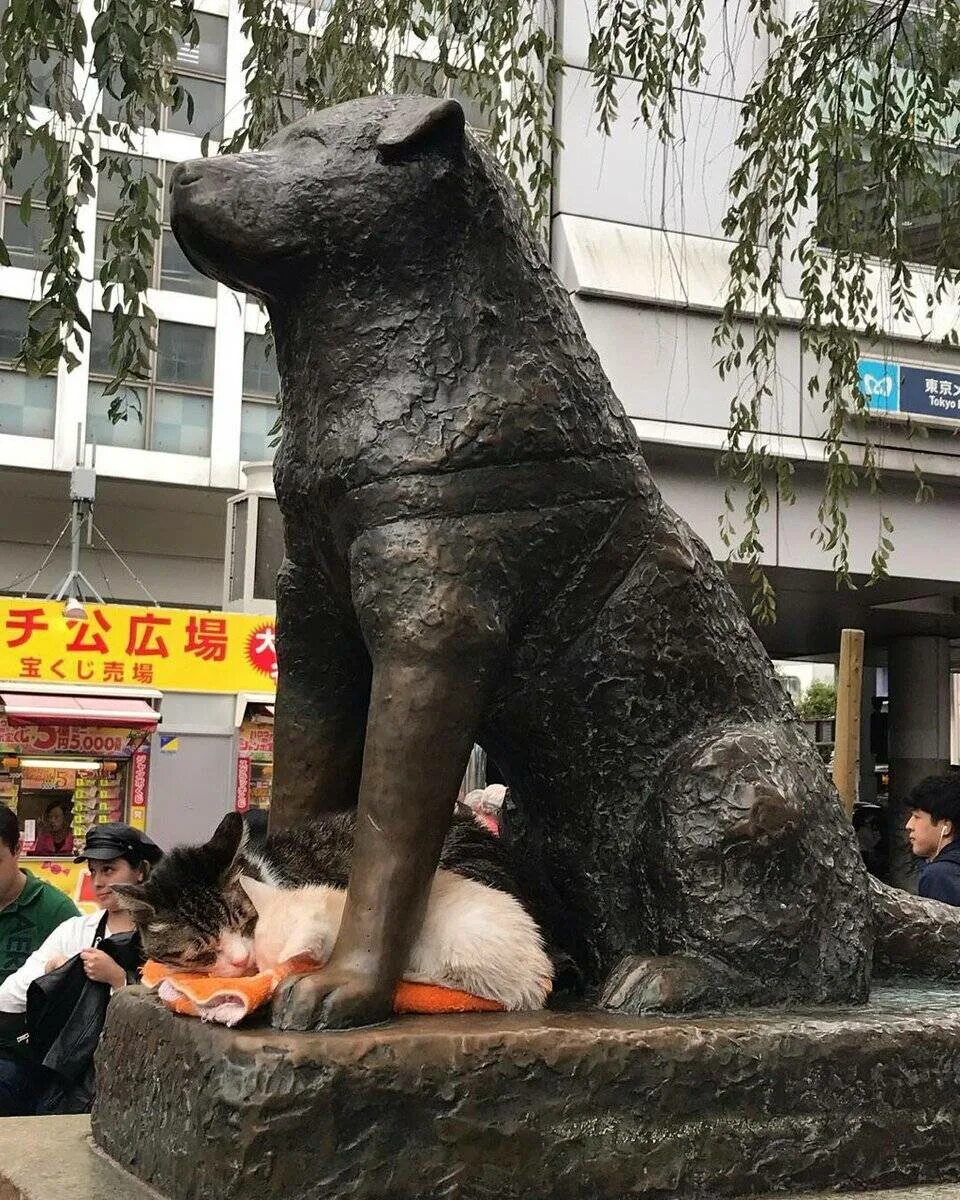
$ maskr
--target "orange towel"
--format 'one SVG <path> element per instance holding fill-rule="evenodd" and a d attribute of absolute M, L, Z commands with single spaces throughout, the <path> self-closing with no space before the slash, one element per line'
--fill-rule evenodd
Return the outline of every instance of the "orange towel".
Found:
<path fill-rule="evenodd" d="M 296 960 L 273 971 L 237 978 L 226 978 L 178 972 L 150 959 L 143 968 L 142 981 L 150 989 L 156 988 L 159 997 L 171 1011 L 233 1026 L 269 1001 L 280 982 L 289 975 L 317 970 L 317 964 L 303 960 Z M 394 1012 L 399 1013 L 451 1013 L 505 1010 L 498 1002 L 437 985 L 401 981 L 394 995 Z"/>

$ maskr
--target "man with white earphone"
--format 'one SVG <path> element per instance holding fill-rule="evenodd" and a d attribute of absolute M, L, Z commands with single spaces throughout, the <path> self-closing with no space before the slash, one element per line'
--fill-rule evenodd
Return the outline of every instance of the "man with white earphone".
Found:
<path fill-rule="evenodd" d="M 960 906 L 960 799 L 960 772 L 926 778 L 914 788 L 906 803 L 911 812 L 906 827 L 913 853 L 926 861 L 919 872 L 918 895 Z"/>

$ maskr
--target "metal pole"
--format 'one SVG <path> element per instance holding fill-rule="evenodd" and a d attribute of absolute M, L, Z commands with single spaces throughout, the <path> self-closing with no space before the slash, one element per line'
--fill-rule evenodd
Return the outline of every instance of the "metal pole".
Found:
<path fill-rule="evenodd" d="M 61 600 L 66 596 L 71 595 L 76 586 L 79 599 L 80 597 L 79 588 L 77 582 L 80 575 L 79 566 L 81 526 L 80 501 L 71 501 L 70 530 L 70 567 L 57 592 L 49 594 L 48 599 Z"/>
<path fill-rule="evenodd" d="M 80 511 L 81 501 L 73 501 L 71 505 L 71 545 L 70 578 L 75 580 L 79 572 L 81 526 L 82 520 Z"/>

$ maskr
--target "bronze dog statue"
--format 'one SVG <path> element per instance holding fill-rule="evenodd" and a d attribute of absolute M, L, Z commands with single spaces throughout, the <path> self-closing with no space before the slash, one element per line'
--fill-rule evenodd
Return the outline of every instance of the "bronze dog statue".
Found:
<path fill-rule="evenodd" d="M 568 952 L 601 1002 L 628 1012 L 737 1004 L 858 1002 L 867 996 L 874 934 L 868 878 L 830 783 L 736 598 L 703 543 L 661 500 L 631 426 L 499 167 L 468 134 L 455 101 L 380 96 L 346 103 L 297 120 L 257 152 L 182 163 L 173 178 L 173 229 L 199 270 L 266 301 L 276 341 L 282 385 L 283 437 L 274 468 L 288 555 L 278 581 L 279 662 L 273 828 L 290 826 L 319 811 L 359 805 L 354 860 L 343 927 L 328 967 L 289 986 L 274 1014 L 284 1028 L 334 1027 L 380 1021 L 390 1014 L 392 990 L 418 924 L 472 742 L 482 743 L 511 784 L 506 839 L 521 871 L 525 895 L 554 943 Z"/>

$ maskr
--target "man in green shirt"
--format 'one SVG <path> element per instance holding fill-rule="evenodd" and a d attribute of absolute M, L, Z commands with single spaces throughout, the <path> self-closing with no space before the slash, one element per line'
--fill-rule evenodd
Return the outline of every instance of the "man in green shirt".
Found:
<path fill-rule="evenodd" d="M 17 818 L 9 808 L 0 803 L 0 982 L 21 966 L 31 952 L 38 948 L 50 933 L 65 920 L 78 915 L 78 910 L 71 900 L 58 889 L 21 869 L 19 865 L 20 834 Z"/>

